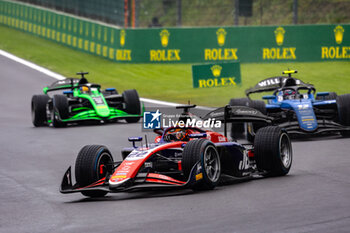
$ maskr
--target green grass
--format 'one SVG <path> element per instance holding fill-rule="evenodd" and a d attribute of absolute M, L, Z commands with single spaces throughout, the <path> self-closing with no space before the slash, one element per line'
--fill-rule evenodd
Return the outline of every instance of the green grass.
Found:
<path fill-rule="evenodd" d="M 0 26 L 0 49 L 4 50 L 68 77 L 74 77 L 76 72 L 82 70 L 91 72 L 88 77 L 89 81 L 101 84 L 104 87 L 115 87 L 120 91 L 134 88 L 138 90 L 139 94 L 143 97 L 175 102 L 185 103 L 189 100 L 193 103 L 200 105 L 211 106 L 222 106 L 228 103 L 229 99 L 233 97 L 243 97 L 245 89 L 255 85 L 259 81 L 268 77 L 280 75 L 282 71 L 288 68 L 296 69 L 300 72 L 294 76 L 301 79 L 305 82 L 309 82 L 315 85 L 318 91 L 334 91 L 339 94 L 350 93 L 350 62 L 323 62 L 301 63 L 276 63 L 254 64 L 241 64 L 242 84 L 240 87 L 226 87 L 199 89 L 192 89 L 191 64 L 123 64 L 112 62 L 102 58 L 74 50 L 62 45 L 22 32 L 4 26 Z M 38 90 L 46 85 L 50 84 L 48 80 L 48 83 L 43 83 Z"/>

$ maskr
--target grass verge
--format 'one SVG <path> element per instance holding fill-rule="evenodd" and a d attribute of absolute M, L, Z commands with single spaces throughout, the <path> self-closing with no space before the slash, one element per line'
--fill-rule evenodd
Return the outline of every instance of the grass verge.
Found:
<path fill-rule="evenodd" d="M 244 90 L 254 85 L 259 81 L 268 77 L 280 75 L 282 71 L 288 68 L 297 69 L 299 73 L 294 76 L 306 82 L 314 84 L 318 91 L 334 91 L 339 94 L 350 93 L 350 62 L 338 62 L 280 63 L 246 64 L 241 64 L 242 81 L 242 85 L 235 87 L 226 87 L 195 89 L 192 88 L 191 64 L 122 64 L 113 62 L 100 57 L 81 52 L 42 38 L 0 25 L 0 49 L 7 51 L 13 54 L 42 66 L 68 77 L 74 77 L 76 72 L 82 70 L 91 72 L 88 77 L 89 81 L 101 84 L 104 87 L 115 87 L 120 91 L 134 88 L 138 90 L 139 94 L 143 97 L 175 102 L 186 103 L 189 99 L 193 103 L 200 105 L 211 106 L 222 106 L 228 103 L 229 99 L 235 97 L 244 97 Z M 49 82 L 37 88 L 39 92 L 43 86 L 50 84 Z"/>

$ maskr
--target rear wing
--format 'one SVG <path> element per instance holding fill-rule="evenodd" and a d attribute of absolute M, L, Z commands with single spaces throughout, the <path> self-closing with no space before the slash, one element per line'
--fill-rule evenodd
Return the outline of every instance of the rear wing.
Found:
<path fill-rule="evenodd" d="M 311 84 L 305 83 L 302 81 L 298 79 L 292 77 L 282 76 L 278 76 L 276 77 L 272 77 L 265 79 L 261 81 L 253 87 L 246 90 L 245 93 L 248 98 L 250 94 L 251 94 L 255 93 L 273 91 L 278 89 L 282 87 L 287 83 L 287 79 L 289 83 L 290 81 L 296 85 L 292 86 L 303 87 L 310 89 L 315 90 L 314 86 Z"/>
<path fill-rule="evenodd" d="M 46 94 L 51 91 L 61 90 L 66 89 L 72 89 L 77 86 L 79 85 L 79 83 L 80 79 L 76 78 L 67 78 L 63 80 L 59 80 L 51 84 L 51 85 L 44 88 L 43 87 L 43 92 Z"/>
<path fill-rule="evenodd" d="M 204 115 L 203 120 L 213 119 L 221 121 L 224 123 L 224 129 L 225 137 L 227 137 L 227 123 L 232 122 L 263 122 L 267 124 L 271 124 L 273 119 L 273 118 L 267 116 L 262 113 L 256 109 L 244 106 L 233 106 L 227 105 L 224 107 L 218 108 L 210 112 L 205 116 Z"/>
<path fill-rule="evenodd" d="M 43 87 L 43 91 L 46 95 L 49 92 L 53 91 L 62 90 L 69 90 L 67 89 L 73 90 L 73 89 L 82 85 L 88 85 L 92 87 L 100 88 L 102 87 L 98 84 L 89 83 L 84 77 L 79 79 L 77 78 L 67 78 L 63 80 L 59 80 L 44 88 Z"/>

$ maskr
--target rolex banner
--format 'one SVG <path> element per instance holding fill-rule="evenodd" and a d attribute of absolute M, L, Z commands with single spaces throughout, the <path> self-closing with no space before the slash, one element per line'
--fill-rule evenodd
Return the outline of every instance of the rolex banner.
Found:
<path fill-rule="evenodd" d="M 193 28 L 161 28 L 139 29 L 123 29 L 66 14 L 13 1 L 0 0 L 0 24 L 26 32 L 70 47 L 75 49 L 103 57 L 112 61 L 128 63 L 219 63 L 240 61 L 241 63 L 254 62 L 288 62 L 295 61 L 299 62 L 308 61 L 350 61 L 350 24 L 333 25 L 323 25 L 257 26 Z"/>
<path fill-rule="evenodd" d="M 241 83 L 241 79 L 240 64 L 239 62 L 231 62 L 227 63 L 212 64 L 200 65 L 192 65 L 192 73 L 193 87 L 196 88 L 225 87 L 226 86 L 235 86 Z"/>

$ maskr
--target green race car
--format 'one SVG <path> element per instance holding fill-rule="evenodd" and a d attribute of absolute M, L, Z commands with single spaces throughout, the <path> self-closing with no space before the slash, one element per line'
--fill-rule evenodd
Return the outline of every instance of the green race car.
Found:
<path fill-rule="evenodd" d="M 86 122 L 114 122 L 120 119 L 124 119 L 129 123 L 133 123 L 138 122 L 142 115 L 141 106 L 139 96 L 136 90 L 126 90 L 120 95 L 115 88 L 108 88 L 102 91 L 100 85 L 87 82 L 89 81 L 83 76 L 89 73 L 85 72 L 79 72 L 78 75 L 82 75 L 80 79 L 74 78 L 69 78 L 57 81 L 43 89 L 44 94 L 38 95 L 33 95 L 31 103 L 32 121 L 34 126 L 40 126 L 51 125 L 55 127 L 64 127 L 68 124 Z M 47 94 L 50 92 L 60 92 L 60 94 L 54 94 L 52 97 Z"/>

